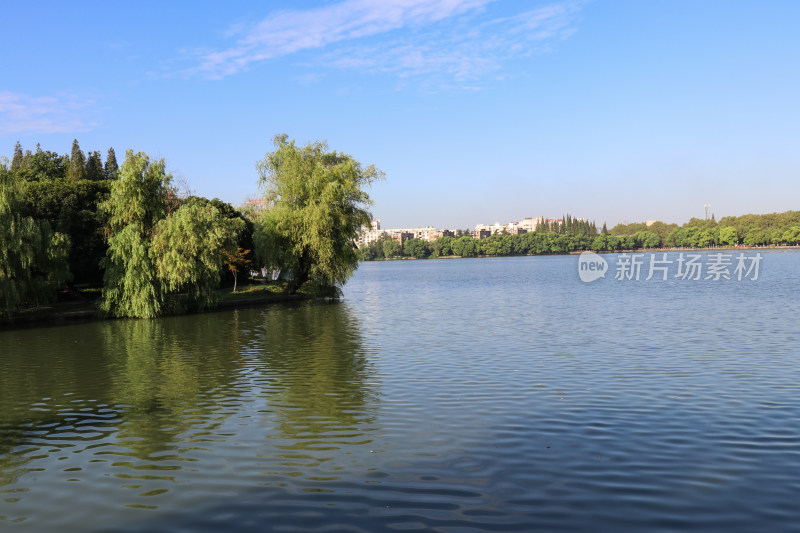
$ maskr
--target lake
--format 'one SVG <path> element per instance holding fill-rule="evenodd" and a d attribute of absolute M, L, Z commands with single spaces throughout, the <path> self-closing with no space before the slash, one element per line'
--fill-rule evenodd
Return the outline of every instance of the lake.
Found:
<path fill-rule="evenodd" d="M 616 531 L 800 531 L 800 252 L 763 252 L 758 268 L 737 279 L 735 254 L 725 277 L 705 279 L 720 258 L 700 253 L 705 270 L 699 280 L 679 277 L 678 253 L 654 256 L 665 269 L 646 281 L 652 254 L 643 254 L 640 280 L 621 268 L 630 256 L 603 255 L 610 265 L 606 276 L 590 283 L 580 281 L 577 256 L 523 257 L 362 263 L 339 302 L 282 304 L 155 320 L 120 320 L 0 331 L 0 531 L 150 532 L 227 531 Z"/>

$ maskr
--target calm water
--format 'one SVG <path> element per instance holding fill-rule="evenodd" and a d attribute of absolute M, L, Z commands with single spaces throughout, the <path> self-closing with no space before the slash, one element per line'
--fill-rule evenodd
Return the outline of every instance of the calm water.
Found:
<path fill-rule="evenodd" d="M 0 331 L 0 531 L 346 531 L 423 530 L 449 532 L 512 531 L 800 531 L 800 253 L 765 253 L 758 280 L 728 281 L 615 281 L 612 274 L 592 284 L 579 282 L 575 256 L 371 263 L 362 265 L 339 303 L 281 305 L 151 321 L 123 321 Z"/>

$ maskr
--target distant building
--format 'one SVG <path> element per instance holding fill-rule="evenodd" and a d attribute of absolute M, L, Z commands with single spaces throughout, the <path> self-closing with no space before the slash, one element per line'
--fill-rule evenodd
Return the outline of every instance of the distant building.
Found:
<path fill-rule="evenodd" d="M 393 228 L 381 229 L 380 219 L 373 219 L 369 228 L 363 227 L 357 240 L 358 247 L 366 246 L 384 237 L 393 238 L 401 244 L 412 238 L 416 238 L 430 242 L 444 236 L 456 238 L 456 231 L 448 229 L 439 229 L 431 227 L 403 228 Z M 553 218 L 547 219 L 542 216 L 538 217 L 526 217 L 522 221 L 503 224 L 496 222 L 490 225 L 478 224 L 473 232 L 465 234 L 477 239 L 483 239 L 496 234 L 518 235 L 536 231 L 541 225 L 546 223 L 551 229 L 563 224 L 562 218 Z M 574 217 L 573 221 L 586 221 L 583 219 Z"/>
<path fill-rule="evenodd" d="M 360 232 L 356 243 L 359 248 L 370 244 L 381 239 L 387 232 L 380 229 L 380 219 L 372 219 L 370 228 L 362 227 L 362 231 Z"/>
<path fill-rule="evenodd" d="M 259 212 L 264 210 L 275 205 L 271 202 L 269 202 L 265 199 L 252 199 L 244 202 L 241 207 L 243 211 L 248 211 Z"/>
<path fill-rule="evenodd" d="M 407 239 L 416 238 L 431 242 L 444 235 L 454 236 L 453 230 L 441 230 L 430 226 L 426 227 L 408 228 L 391 228 L 381 229 L 380 219 L 373 219 L 370 228 L 363 227 L 357 240 L 358 247 L 366 246 L 386 236 L 394 239 L 403 244 Z"/>

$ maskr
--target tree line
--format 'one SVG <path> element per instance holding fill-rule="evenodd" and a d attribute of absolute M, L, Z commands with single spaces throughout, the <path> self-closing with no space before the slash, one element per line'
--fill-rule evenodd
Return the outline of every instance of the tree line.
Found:
<path fill-rule="evenodd" d="M 776 245 L 794 246 L 800 244 L 800 211 L 787 211 L 782 213 L 760 214 L 750 214 L 724 217 L 717 222 L 713 216 L 709 219 L 693 218 L 682 226 L 657 222 L 649 226 L 641 224 L 617 225 L 611 231 L 612 235 L 620 237 L 633 235 L 643 232 L 653 232 L 659 237 L 659 246 L 697 248 L 720 246 L 737 246 L 741 245 L 750 247 Z"/>
<path fill-rule="evenodd" d="M 127 150 L 123 164 L 117 166 L 115 150 L 110 149 L 104 163 L 95 151 L 86 157 L 75 140 L 69 157 L 40 149 L 24 151 L 18 142 L 11 161 L 4 157 L 0 164 L 0 312 L 11 317 L 22 308 L 53 302 L 58 292 L 84 285 L 101 287 L 98 309 L 100 316 L 148 318 L 205 309 L 216 305 L 216 290 L 224 276 L 235 277 L 254 268 L 270 269 L 287 280 L 287 292 L 293 294 L 309 281 L 317 295 L 334 296 L 357 266 L 354 242 L 361 226 L 369 221 L 370 200 L 364 188 L 384 174 L 373 166 L 364 166 L 347 154 L 329 150 L 325 141 L 299 146 L 282 134 L 274 138 L 275 149 L 258 163 L 259 183 L 270 209 L 244 213 L 219 200 L 179 194 L 163 159 L 152 159 L 146 154 Z"/>
<path fill-rule="evenodd" d="M 682 226 L 657 221 L 648 225 L 644 223 L 619 224 L 608 230 L 605 224 L 598 233 L 595 224 L 566 215 L 563 223 L 555 222 L 540 225 L 535 231 L 516 235 L 498 234 L 482 239 L 476 239 L 468 235 L 457 237 L 444 236 L 430 242 L 417 238 L 405 240 L 402 245 L 387 234 L 361 248 L 358 256 L 364 261 L 410 257 L 418 258 L 495 256 L 554 254 L 588 250 L 606 252 L 664 248 L 701 248 L 719 246 L 733 246 L 800 245 L 800 211 L 788 211 L 784 213 L 757 215 L 750 214 L 737 217 L 726 217 L 717 222 L 713 219 L 705 220 L 693 218 Z"/>

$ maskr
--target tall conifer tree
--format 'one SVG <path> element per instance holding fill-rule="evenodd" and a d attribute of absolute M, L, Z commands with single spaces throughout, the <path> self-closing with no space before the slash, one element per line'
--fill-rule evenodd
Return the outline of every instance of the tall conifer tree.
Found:
<path fill-rule="evenodd" d="M 118 175 L 118 165 L 113 147 L 108 149 L 108 150 L 104 168 L 104 173 L 105 179 L 110 180 L 116 179 Z"/>
<path fill-rule="evenodd" d="M 104 171 L 100 153 L 99 151 L 92 151 L 88 158 L 85 170 L 85 179 L 96 181 L 104 180 Z"/>
<path fill-rule="evenodd" d="M 11 163 L 10 169 L 13 171 L 19 170 L 21 168 L 23 156 L 23 153 L 21 145 L 19 141 L 17 141 L 14 147 L 14 151 L 13 156 Z"/>
<path fill-rule="evenodd" d="M 84 154 L 80 148 L 77 139 L 74 139 L 72 146 L 70 160 L 70 164 L 67 177 L 72 180 L 79 180 L 84 179 L 85 173 L 86 159 Z"/>

